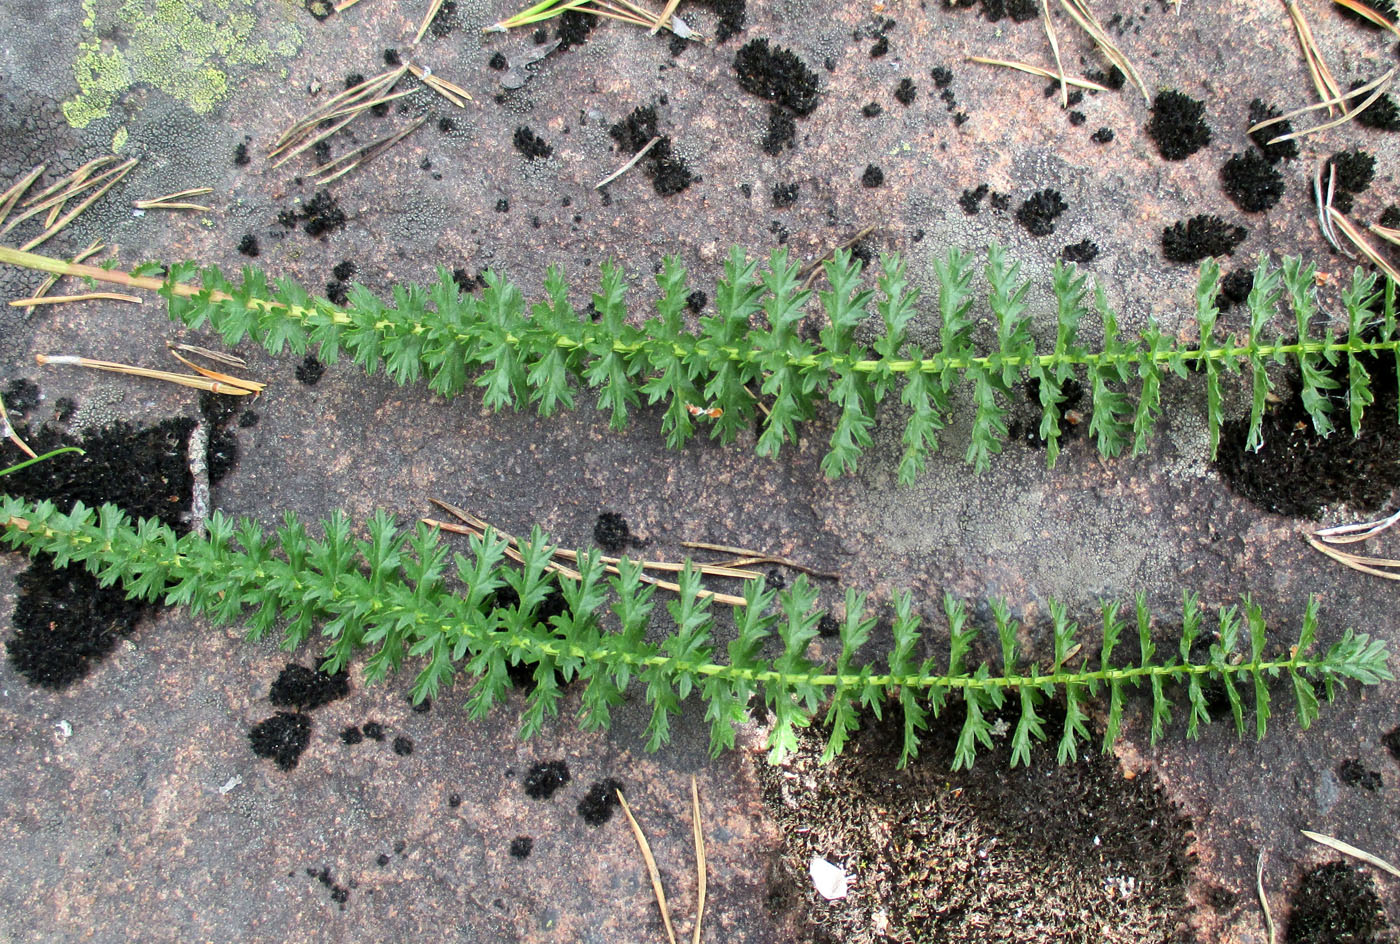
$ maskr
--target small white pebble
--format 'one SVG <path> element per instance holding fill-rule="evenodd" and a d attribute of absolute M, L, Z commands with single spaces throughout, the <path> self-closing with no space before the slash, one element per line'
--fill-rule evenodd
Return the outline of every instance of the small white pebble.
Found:
<path fill-rule="evenodd" d="M 817 856 L 813 856 L 809 865 L 809 872 L 817 892 L 828 900 L 844 899 L 848 891 L 848 879 L 845 870 Z"/>
<path fill-rule="evenodd" d="M 60 740 L 65 740 L 72 736 L 72 727 L 70 723 L 65 720 L 60 720 L 54 724 L 57 735 Z"/>
<path fill-rule="evenodd" d="M 219 789 L 220 795 L 226 795 L 242 783 L 242 777 L 239 775 L 234 775 L 227 780 Z"/>

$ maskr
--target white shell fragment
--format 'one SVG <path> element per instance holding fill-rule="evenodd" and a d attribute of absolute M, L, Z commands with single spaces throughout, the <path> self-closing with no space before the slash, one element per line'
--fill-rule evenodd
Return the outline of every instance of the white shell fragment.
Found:
<path fill-rule="evenodd" d="M 813 856 L 809 865 L 809 874 L 818 893 L 828 900 L 844 899 L 848 891 L 848 879 L 845 870 L 819 857 Z"/>

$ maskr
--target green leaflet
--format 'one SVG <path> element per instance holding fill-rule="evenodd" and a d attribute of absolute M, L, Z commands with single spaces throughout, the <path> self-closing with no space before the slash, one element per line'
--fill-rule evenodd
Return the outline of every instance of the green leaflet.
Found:
<path fill-rule="evenodd" d="M 613 707 L 638 689 L 653 710 L 645 738 L 651 750 L 669 741 L 671 720 L 689 698 L 703 701 L 715 753 L 734 746 L 736 726 L 746 722 L 753 696 L 761 696 L 773 720 L 768 747 L 775 762 L 795 748 L 799 731 L 822 717 L 831 727 L 825 758 L 839 755 L 862 710 L 900 710 L 904 733 L 901 765 L 917 756 L 921 736 L 958 695 L 964 716 L 952 763 L 966 767 L 999 736 L 992 713 L 1019 709 L 1010 741 L 1012 763 L 1028 763 L 1035 744 L 1050 738 L 1042 706 L 1063 697 L 1066 712 L 1055 751 L 1061 763 L 1073 760 L 1088 737 L 1089 701 L 1107 689 L 1109 726 L 1101 748 L 1113 748 L 1127 687 L 1150 687 L 1154 741 L 1170 722 L 1169 686 L 1187 687 L 1189 736 L 1208 722 L 1202 686 L 1215 682 L 1225 687 L 1238 730 L 1244 727 L 1239 685 L 1252 687 L 1256 734 L 1262 738 L 1270 712 L 1270 681 L 1286 673 L 1301 727 L 1318 715 L 1318 684 L 1328 702 L 1348 679 L 1367 686 L 1392 678 L 1384 643 L 1348 630 L 1322 654 L 1312 653 L 1319 623 L 1315 601 L 1307 607 L 1295 646 L 1275 658 L 1266 655 L 1264 614 L 1249 598 L 1220 614 L 1219 639 L 1205 659 L 1192 658 L 1204 616 L 1194 595 L 1183 598 L 1183 633 L 1173 657 L 1159 661 L 1145 602 L 1137 600 L 1139 661 L 1114 661 L 1123 631 L 1117 604 L 1103 605 L 1104 637 L 1097 661 L 1079 656 L 1078 627 L 1059 602 L 1050 603 L 1054 658 L 1049 670 L 1019 665 L 1017 624 L 1002 601 L 990 602 L 1002 667 L 968 662 L 979 634 L 963 602 L 945 595 L 942 608 L 949 627 L 948 663 L 940 667 L 928 656 L 911 594 L 894 597 L 893 647 L 884 657 L 863 661 L 874 627 L 863 594 L 847 593 L 834 666 L 814 662 L 812 644 L 820 617 L 816 591 L 803 577 L 777 595 L 761 581 L 749 582 L 745 605 L 721 624 L 692 566 L 680 574 L 681 592 L 666 603 L 672 629 L 663 639 L 648 638 L 656 602 L 636 563 L 624 561 L 615 577 L 606 577 L 596 551 L 578 557 L 579 578 L 558 581 L 570 610 L 542 624 L 535 615 L 552 586 L 545 567 L 554 549 L 538 527 L 521 546 L 521 566 L 506 564 L 503 541 L 493 534 L 468 542 L 467 554 L 453 553 L 436 529 L 402 526 L 381 511 L 357 529 L 340 513 L 310 530 L 289 514 L 276 532 L 214 513 L 206 533 L 178 536 L 155 520 L 133 521 L 113 506 L 62 511 L 0 495 L 0 540 L 13 549 L 84 565 L 105 585 L 119 584 L 133 597 L 185 606 L 216 623 L 242 623 L 254 637 L 282 625 L 284 644 L 298 646 L 319 628 L 327 668 L 341 668 L 358 655 L 370 681 L 404 670 L 414 671 L 413 698 L 441 697 L 459 683 L 470 716 L 479 718 L 510 697 L 509 665 L 529 666 L 535 683 L 521 711 L 520 732 L 526 738 L 551 725 L 568 701 L 555 675 L 578 685 L 578 722 L 586 729 L 607 729 Z M 493 606 L 496 589 L 509 586 L 519 600 L 508 607 Z M 1247 660 L 1235 651 L 1244 630 L 1250 635 Z M 717 640 L 730 637 L 722 659 Z"/>
<path fill-rule="evenodd" d="M 592 389 L 612 428 L 621 430 L 642 402 L 659 408 L 667 446 L 678 449 L 707 424 L 711 436 L 728 443 L 758 426 L 756 452 L 775 458 L 809 421 L 824 424 L 827 449 L 821 468 L 830 477 L 851 473 L 872 442 L 883 404 L 897 396 L 902 407 L 885 413 L 903 427 L 899 480 L 908 485 L 920 475 L 952 410 L 973 411 L 965 458 L 978 472 L 990 467 L 1005 444 L 1017 385 L 1028 381 L 1040 410 L 1039 432 L 1052 467 L 1060 453 L 1065 384 L 1078 374 L 1091 394 L 1090 438 L 1104 456 L 1144 451 L 1160 411 L 1164 374 L 1202 372 L 1212 455 L 1220 442 L 1224 375 L 1248 372 L 1251 404 L 1248 447 L 1260 448 L 1262 421 L 1279 371 L 1296 364 L 1303 404 L 1319 434 L 1331 433 L 1341 403 L 1354 434 L 1375 394 L 1362 354 L 1390 352 L 1400 361 L 1394 285 L 1357 270 L 1343 297 L 1347 329 L 1337 336 L 1319 327 L 1315 269 L 1295 259 L 1258 263 L 1247 303 L 1249 324 L 1243 338 L 1218 330 L 1220 270 L 1214 260 L 1203 263 L 1195 294 L 1196 339 L 1165 333 L 1154 319 L 1137 335 L 1124 334 L 1103 290 L 1071 265 L 1057 264 L 1052 279 L 1054 312 L 1035 312 L 1020 266 L 993 245 L 979 277 L 972 255 L 953 248 L 932 263 L 938 291 L 923 313 L 898 257 L 881 258 L 872 291 L 860 262 L 843 250 L 824 266 L 828 287 L 815 295 L 799 285 L 797 263 L 779 249 L 762 265 L 735 247 L 714 290 L 714 314 L 687 321 L 688 274 L 675 259 L 666 259 L 647 300 L 640 304 L 621 269 L 604 262 L 589 314 L 574 308 L 563 272 L 551 267 L 539 301 L 528 305 L 520 289 L 491 272 L 480 295 L 464 295 L 445 269 L 432 287 L 397 287 L 387 303 L 355 285 L 344 309 L 249 267 L 236 285 L 214 267 L 174 265 L 162 287 L 173 317 L 192 327 L 208 326 L 230 345 L 250 337 L 273 353 L 315 350 L 329 364 L 345 353 L 370 374 L 382 368 L 397 384 L 425 381 L 436 394 L 454 398 L 475 385 L 491 410 L 531 406 L 543 415 L 574 407 L 581 387 Z M 0 262 L 130 284 L 129 276 L 0 247 Z M 1098 317 L 1104 341 L 1093 351 L 1079 340 L 1085 317 Z M 910 325 L 921 317 L 937 330 L 937 343 L 912 341 Z M 1275 322 L 1292 314 L 1297 340 L 1278 339 Z M 1054 317 L 1054 345 L 1036 341 L 1036 327 Z"/>

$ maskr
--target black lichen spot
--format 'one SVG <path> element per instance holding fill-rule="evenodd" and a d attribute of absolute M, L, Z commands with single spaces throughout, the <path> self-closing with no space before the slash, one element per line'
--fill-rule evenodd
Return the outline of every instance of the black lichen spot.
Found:
<path fill-rule="evenodd" d="M 1351 194 L 1358 194 L 1368 189 L 1374 178 L 1375 158 L 1356 147 L 1333 155 L 1323 169 L 1322 176 L 1323 182 L 1328 182 L 1334 167 L 1336 191 Z"/>
<path fill-rule="evenodd" d="M 868 118 L 873 118 L 879 116 L 883 111 L 882 107 L 878 102 L 872 101 L 862 107 L 862 114 Z"/>
<path fill-rule="evenodd" d="M 509 849 L 510 855 L 515 858 L 520 859 L 526 858 L 531 854 L 533 847 L 533 841 L 532 837 L 526 836 L 518 836 L 512 840 Z"/>
<path fill-rule="evenodd" d="M 790 207 L 796 203 L 799 191 L 799 184 L 794 182 L 785 184 L 775 184 L 772 190 L 772 201 L 774 207 L 780 209 Z"/>
<path fill-rule="evenodd" d="M 392 747 L 395 754 L 399 756 L 411 756 L 414 750 L 414 743 L 411 738 L 401 735 L 395 737 L 392 743 Z"/>
<path fill-rule="evenodd" d="M 349 676 L 344 670 L 331 674 L 294 663 L 287 663 L 270 688 L 269 699 L 274 706 L 310 710 L 344 697 L 349 693 Z"/>
<path fill-rule="evenodd" d="M 504 71 L 510 66 L 506 58 L 501 52 L 497 51 L 491 57 L 488 62 L 488 66 L 492 69 L 498 71 Z"/>
<path fill-rule="evenodd" d="M 632 539 L 629 527 L 624 517 L 619 513 L 608 511 L 600 514 L 596 520 L 593 533 L 595 543 L 610 555 L 617 556 L 631 543 Z"/>
<path fill-rule="evenodd" d="M 862 175 L 861 180 L 862 185 L 867 188 L 877 188 L 883 185 L 885 177 L 883 171 L 877 166 L 873 164 L 868 164 Z"/>
<path fill-rule="evenodd" d="M 422 714 L 429 712 L 432 706 L 432 702 L 431 698 L 425 697 L 418 701 L 413 701 L 411 694 L 409 698 L 412 712 Z"/>
<path fill-rule="evenodd" d="M 1099 246 L 1087 238 L 1076 244 L 1066 245 L 1061 251 L 1060 256 L 1062 260 L 1082 265 L 1087 265 L 1096 259 L 1100 251 Z"/>
<path fill-rule="evenodd" d="M 509 200 L 505 198 L 499 198 L 495 205 L 495 212 L 504 214 L 509 212 L 510 208 Z"/>
<path fill-rule="evenodd" d="M 608 778 L 602 781 L 594 783 L 577 806 L 577 814 L 590 826 L 597 827 L 606 823 L 619 805 L 618 793 L 622 788 L 621 782 L 613 778 Z"/>
<path fill-rule="evenodd" d="M 1091 140 L 1100 144 L 1107 144 L 1114 140 L 1115 135 L 1112 129 L 1105 126 L 1100 128 L 1091 135 Z"/>
<path fill-rule="evenodd" d="M 527 158 L 532 160 L 551 157 L 553 151 L 552 147 L 542 139 L 537 136 L 533 130 L 525 126 L 516 129 L 513 138 L 514 147 Z"/>
<path fill-rule="evenodd" d="M 395 48 L 386 48 L 383 52 L 383 60 L 386 66 L 393 67 L 398 67 L 401 63 L 401 57 Z"/>
<path fill-rule="evenodd" d="M 464 268 L 457 267 L 452 270 L 452 278 L 459 291 L 465 294 L 474 291 L 474 289 L 480 286 L 484 287 L 484 282 L 477 277 L 470 275 Z"/>
<path fill-rule="evenodd" d="M 343 260 L 332 268 L 332 274 L 335 279 L 340 281 L 347 282 L 354 278 L 357 272 L 357 266 L 352 260 Z"/>
<path fill-rule="evenodd" d="M 1126 84 L 1126 75 L 1116 66 L 1112 66 L 1108 71 L 1094 70 L 1086 74 L 1085 78 L 1089 80 L 1112 90 L 1119 90 Z"/>
<path fill-rule="evenodd" d="M 1059 191 L 1048 188 L 1036 192 L 1022 203 L 1016 213 L 1016 220 L 1028 233 L 1034 236 L 1051 235 L 1054 231 L 1056 218 L 1068 208 Z"/>
<path fill-rule="evenodd" d="M 658 120 L 655 105 L 638 106 L 622 121 L 612 126 L 608 132 L 625 154 L 634 155 L 655 138 L 660 137 L 643 158 L 643 168 L 658 195 L 668 196 L 682 191 L 699 178 L 695 177 L 683 160 L 673 152 L 670 137 L 658 134 Z"/>
<path fill-rule="evenodd" d="M 381 853 L 376 858 L 376 864 L 381 867 L 385 867 L 390 863 L 391 859 L 390 855 L 386 853 Z"/>
<path fill-rule="evenodd" d="M 1249 234 L 1243 226 L 1232 226 L 1216 215 L 1201 214 L 1184 221 L 1179 221 L 1163 230 L 1162 245 L 1165 258 L 1172 262 L 1193 263 L 1212 256 L 1232 254 L 1234 250 Z"/>
<path fill-rule="evenodd" d="M 816 75 L 792 52 L 780 46 L 771 46 L 766 38 L 752 40 L 740 49 L 733 60 L 741 88 L 759 97 L 790 109 L 798 115 L 809 115 L 818 103 L 818 81 Z"/>
<path fill-rule="evenodd" d="M 3 394 L 3 399 L 9 416 L 12 421 L 18 418 L 29 416 L 37 409 L 41 402 L 40 389 L 32 380 L 25 378 L 16 378 L 7 385 Z"/>
<path fill-rule="evenodd" d="M 1297 158 L 1299 152 L 1296 140 L 1290 140 L 1275 144 L 1269 143 L 1272 139 L 1292 133 L 1293 127 L 1290 121 L 1283 121 L 1249 133 L 1249 137 L 1270 163 L 1276 163 L 1281 160 Z M 1250 127 L 1264 121 L 1279 117 L 1283 112 L 1257 98 L 1250 102 L 1248 119 Z"/>
<path fill-rule="evenodd" d="M 907 107 L 915 101 L 917 93 L 917 87 L 910 77 L 904 77 L 900 82 L 894 93 L 894 97 L 903 105 Z"/>
<path fill-rule="evenodd" d="M 1359 787 L 1374 792 L 1379 790 L 1382 785 L 1382 778 L 1380 774 L 1367 768 L 1357 759 L 1350 758 L 1342 761 L 1337 768 L 1337 774 L 1340 781 L 1347 786 Z"/>
<path fill-rule="evenodd" d="M 1338 861 L 1321 865 L 1305 873 L 1291 901 L 1292 906 L 1285 939 L 1290 944 L 1369 944 L 1380 939 L 1377 933 L 1386 929 L 1387 925 L 1379 897 L 1369 876 L 1344 862 Z"/>
<path fill-rule="evenodd" d="M 330 890 L 330 896 L 332 901 L 342 906 L 342 910 L 349 897 L 349 889 L 335 882 L 328 866 L 318 869 L 309 867 L 305 870 L 307 875 L 317 879 L 322 885 Z"/>
<path fill-rule="evenodd" d="M 251 159 L 248 146 L 246 142 L 240 142 L 236 147 L 234 152 L 233 163 L 236 166 L 245 166 L 249 164 Z"/>
<path fill-rule="evenodd" d="M 298 712 L 279 712 L 253 726 L 248 735 L 253 752 L 258 756 L 272 759 L 283 770 L 291 770 L 297 766 L 300 757 L 310 740 L 311 722 L 309 716 Z"/>
<path fill-rule="evenodd" d="M 708 299 L 707 294 L 703 291 L 698 289 L 693 291 L 688 295 L 686 300 L 687 308 L 695 314 L 699 314 L 706 306 Z"/>
<path fill-rule="evenodd" d="M 533 799 L 547 800 L 559 789 L 571 780 L 569 770 L 564 760 L 537 763 L 527 772 L 524 782 L 524 790 L 527 796 Z"/>
<path fill-rule="evenodd" d="M 332 152 L 329 140 L 322 140 L 313 145 L 312 151 L 314 160 L 317 165 L 325 165 L 331 160 Z"/>
<path fill-rule="evenodd" d="M 1254 150 L 1233 155 L 1223 166 L 1220 173 L 1224 192 L 1244 212 L 1262 212 L 1276 205 L 1286 189 L 1282 174 L 1263 156 Z"/>
<path fill-rule="evenodd" d="M 345 727 L 341 732 L 340 737 L 342 742 L 347 745 L 355 745 L 364 742 L 364 735 L 360 728 L 354 725 Z"/>
<path fill-rule="evenodd" d="M 1073 126 L 1082 126 L 1087 120 L 1085 115 L 1079 111 L 1070 111 L 1068 114 L 1069 123 Z"/>
<path fill-rule="evenodd" d="M 585 42 L 589 34 L 596 26 L 598 22 L 597 16 L 575 9 L 569 9 L 559 19 L 559 23 L 556 29 L 556 38 L 559 42 L 558 50 L 561 52 Z"/>
<path fill-rule="evenodd" d="M 325 365 L 314 355 L 308 353 L 300 364 L 295 369 L 295 376 L 298 381 L 308 386 L 313 386 L 317 384 L 325 372 Z"/>
<path fill-rule="evenodd" d="M 259 419 L 259 414 L 251 409 L 243 411 L 240 415 L 238 421 L 238 427 L 245 429 L 250 428 L 256 425 Z"/>
<path fill-rule="evenodd" d="M 796 141 L 796 124 L 792 114 L 777 105 L 770 105 L 768 122 L 760 146 L 765 153 L 777 156 L 784 147 L 792 148 Z"/>
<path fill-rule="evenodd" d="M 460 807 L 463 801 L 462 796 L 458 793 L 455 792 L 449 795 L 448 802 L 449 808 L 456 809 Z"/>
<path fill-rule="evenodd" d="M 367 721 L 362 726 L 362 732 L 365 737 L 378 742 L 383 742 L 385 735 L 384 730 L 382 725 L 375 721 Z"/>
<path fill-rule="evenodd" d="M 839 635 L 840 629 L 840 625 L 837 619 L 829 613 L 823 613 L 819 620 L 817 628 L 820 636 L 824 638 L 833 638 Z"/>
<path fill-rule="evenodd" d="M 254 234 L 245 234 L 240 240 L 237 247 L 238 252 L 250 258 L 255 258 L 259 256 L 260 252 L 259 242 Z"/>
<path fill-rule="evenodd" d="M 953 81 L 954 75 L 952 71 L 946 67 L 942 66 L 938 66 L 931 69 L 931 77 L 937 89 L 945 89 L 949 87 Z"/>
<path fill-rule="evenodd" d="M 961 208 L 966 215 L 977 215 L 980 209 L 981 202 L 987 195 L 990 187 L 984 182 L 974 189 L 964 189 L 958 201 Z"/>
<path fill-rule="evenodd" d="M 328 301 L 335 305 L 343 307 L 348 304 L 348 296 L 347 285 L 338 279 L 334 279 L 326 283 L 325 292 Z"/>
<path fill-rule="evenodd" d="M 356 72 L 347 75 L 344 80 L 344 86 L 347 91 L 351 90 L 365 83 L 366 79 L 362 73 Z"/>
<path fill-rule="evenodd" d="M 786 586 L 786 579 L 780 570 L 777 567 L 768 569 L 764 576 L 765 588 L 775 591 L 782 591 Z"/>
<path fill-rule="evenodd" d="M 889 52 L 890 46 L 887 36 L 881 35 L 869 49 L 869 56 L 873 59 L 879 58 L 884 56 Z"/>
<path fill-rule="evenodd" d="M 1204 120 L 1204 103 L 1175 90 L 1168 90 L 1158 94 L 1154 101 L 1151 118 L 1145 130 L 1155 143 L 1161 156 L 1168 160 L 1182 160 L 1204 147 L 1211 141 L 1211 130 Z"/>

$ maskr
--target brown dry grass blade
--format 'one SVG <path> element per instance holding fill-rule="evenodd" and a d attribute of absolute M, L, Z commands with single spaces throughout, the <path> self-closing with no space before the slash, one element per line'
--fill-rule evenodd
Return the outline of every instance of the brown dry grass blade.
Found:
<path fill-rule="evenodd" d="M 1320 99 L 1324 101 L 1341 97 L 1341 90 L 1321 54 L 1306 18 L 1294 0 L 1284 0 L 1285 6 L 1295 29 L 1309 73 Z"/>
<path fill-rule="evenodd" d="M 616 794 L 632 829 L 647 868 L 657 902 L 661 913 L 669 944 L 677 944 L 666 898 L 657 867 L 647 839 L 631 810 L 621 790 L 615 790 Z"/>
<path fill-rule="evenodd" d="M 1015 61 L 976 56 L 968 56 L 966 61 L 1008 68 L 1051 80 L 1059 81 L 1061 77 L 1053 71 L 1042 67 Z M 1107 92 L 1113 91 L 1100 84 L 1084 79 L 1069 76 L 1065 76 L 1064 81 L 1069 85 L 1079 88 Z"/>
<path fill-rule="evenodd" d="M 1350 844 L 1326 835 L 1307 830 L 1299 830 L 1303 835 L 1313 841 L 1333 849 L 1338 852 L 1358 859 L 1384 871 L 1400 879 L 1400 869 L 1375 855 Z"/>
<path fill-rule="evenodd" d="M 1400 580 L 1400 570 L 1394 571 L 1379 569 L 1383 567 L 1400 568 L 1400 560 L 1369 557 L 1344 551 L 1323 542 L 1310 534 L 1305 537 L 1312 547 L 1328 557 L 1358 572 L 1391 580 Z"/>
<path fill-rule="evenodd" d="M 700 944 L 707 893 L 707 864 L 703 832 L 701 821 L 701 811 L 696 778 L 691 775 L 692 817 L 696 856 L 697 878 L 697 911 L 692 944 Z"/>
<path fill-rule="evenodd" d="M 443 0 L 432 0 L 426 13 L 413 40 L 414 45 L 418 44 L 436 16 L 440 11 L 443 5 Z"/>
<path fill-rule="evenodd" d="M 1334 0 L 1334 2 L 1376 25 L 1391 32 L 1400 37 L 1400 28 L 1371 7 L 1356 0 Z"/>
<path fill-rule="evenodd" d="M 680 546 L 700 550 L 706 550 L 734 555 L 738 558 L 755 564 L 762 563 L 770 563 L 779 564 L 819 578 L 830 579 L 839 579 L 841 575 L 831 572 L 820 571 L 788 558 L 733 546 L 703 542 L 682 541 Z M 731 567 L 741 566 L 732 561 L 726 565 Z"/>
<path fill-rule="evenodd" d="M 48 364 L 78 366 L 168 382 L 216 393 L 232 395 L 252 395 L 253 390 L 196 376 L 192 376 L 72 355 L 49 355 L 37 354 L 35 360 L 41 366 Z"/>
<path fill-rule="evenodd" d="M 1263 879 L 1265 852 L 1261 849 L 1258 858 L 1256 868 L 1256 891 L 1263 914 L 1266 932 L 1265 944 L 1275 944 L 1276 938 L 1276 931 L 1271 911 L 1265 891 Z"/>
<path fill-rule="evenodd" d="M 1086 0 L 1060 0 L 1062 6 L 1075 22 L 1087 32 L 1112 65 L 1117 66 L 1129 81 L 1142 92 L 1146 101 L 1151 103 L 1151 96 L 1139 73 L 1119 47 L 1114 43 L 1101 23 L 1088 7 Z"/>
<path fill-rule="evenodd" d="M 1400 282 L 1400 274 L 1370 243 L 1356 226 L 1341 213 L 1329 204 L 1327 211 L 1330 219 L 1367 259 L 1393 281 Z"/>
<path fill-rule="evenodd" d="M 468 91 L 452 82 L 433 73 L 431 69 L 411 63 L 407 65 L 411 73 L 428 87 L 456 107 L 465 108 L 468 101 L 475 101 Z"/>
<path fill-rule="evenodd" d="M 0 195 L 0 225 L 4 222 L 16 204 L 44 171 L 46 165 L 40 164 Z"/>
<path fill-rule="evenodd" d="M 184 357 L 172 348 L 168 352 L 183 364 L 202 376 L 211 380 L 243 387 L 258 395 L 266 388 L 264 383 L 236 377 L 203 367 Z"/>
<path fill-rule="evenodd" d="M 661 136 L 657 135 L 653 137 L 624 164 L 615 171 L 597 183 L 594 190 L 600 189 L 617 179 L 633 167 L 661 140 Z"/>
<path fill-rule="evenodd" d="M 376 140 L 331 162 L 314 169 L 312 173 L 319 176 L 317 184 L 326 184 L 341 177 L 385 152 L 422 125 L 428 119 L 426 115 L 419 117 L 407 127 L 395 133 Z"/>
<path fill-rule="evenodd" d="M 145 210 L 156 209 L 185 210 L 196 210 L 202 212 L 209 212 L 211 208 L 200 204 L 184 202 L 182 198 L 197 196 L 212 193 L 214 188 L 208 187 L 197 187 L 171 193 L 154 198 L 143 200 L 138 200 L 133 203 L 134 208 Z"/>
<path fill-rule="evenodd" d="M 104 195 L 124 177 L 137 163 L 137 159 L 132 158 L 113 172 L 113 176 L 97 190 L 86 198 L 77 206 L 65 214 L 41 234 L 20 247 L 21 251 L 30 251 L 48 240 L 59 232 L 93 203 Z"/>
<path fill-rule="evenodd" d="M 1056 80 L 1059 82 L 1062 108 L 1068 108 L 1068 92 L 1065 72 L 1062 63 L 1058 41 L 1051 17 L 1049 0 L 1042 0 L 1043 23 L 1051 48 L 1056 67 Z"/>
<path fill-rule="evenodd" d="M 10 419 L 2 397 L 0 397 L 0 427 L 3 427 L 3 435 L 23 452 L 32 459 L 38 459 L 37 454 L 22 440 L 14 429 Z"/>

